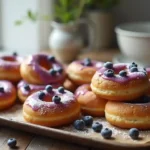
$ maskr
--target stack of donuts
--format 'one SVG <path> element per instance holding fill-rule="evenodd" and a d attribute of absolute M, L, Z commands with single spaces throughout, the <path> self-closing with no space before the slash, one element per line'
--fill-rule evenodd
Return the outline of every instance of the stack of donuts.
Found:
<path fill-rule="evenodd" d="M 68 75 L 71 80 L 77 84 L 80 85 L 75 92 L 76 97 L 81 106 L 81 109 L 83 113 L 94 116 L 105 116 L 108 122 L 116 126 L 123 128 L 132 128 L 134 127 L 140 129 L 150 129 L 150 99 L 146 95 L 147 91 L 149 88 L 149 79 L 146 70 L 143 68 L 138 67 L 138 65 L 134 63 L 130 64 L 121 63 L 119 64 L 114 64 L 110 62 L 102 63 L 98 62 L 98 67 L 100 68 L 95 67 L 95 62 L 89 60 L 85 60 L 89 62 L 76 61 L 70 64 L 68 68 Z M 89 67 L 93 67 L 96 69 L 94 74 L 92 76 L 92 71 L 84 73 Z"/>

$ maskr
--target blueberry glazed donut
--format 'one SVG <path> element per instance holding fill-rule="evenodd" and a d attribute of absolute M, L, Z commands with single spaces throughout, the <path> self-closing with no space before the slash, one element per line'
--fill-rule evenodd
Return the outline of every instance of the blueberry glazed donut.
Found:
<path fill-rule="evenodd" d="M 106 104 L 105 111 L 105 116 L 107 121 L 113 125 L 114 125 L 121 128 L 131 128 L 146 129 L 150 129 L 150 97 L 146 96 L 143 96 L 141 97 L 135 101 L 124 102 L 120 102 L 110 101 Z"/>
<path fill-rule="evenodd" d="M 8 80 L 14 82 L 18 82 L 21 78 L 20 70 L 20 66 L 23 60 L 23 58 L 18 56 L 17 56 L 16 52 L 14 55 L 10 55 L 0 56 L 0 80 Z"/>
<path fill-rule="evenodd" d="M 16 99 L 16 90 L 12 83 L 8 81 L 4 80 L 1 80 L 0 83 L 0 110 L 6 109 L 10 107 L 15 103 Z"/>
<path fill-rule="evenodd" d="M 106 102 L 107 102 L 107 100 L 99 97 L 94 93 L 93 93 L 91 89 L 90 84 L 85 84 L 83 85 L 78 87 L 76 91 L 75 90 L 75 95 L 78 101 L 81 106 L 81 111 L 85 114 L 95 116 L 103 116 L 105 115 L 104 111 Z"/>
<path fill-rule="evenodd" d="M 71 123 L 75 120 L 80 117 L 80 106 L 75 97 L 72 93 L 66 90 L 62 87 L 61 87 L 57 89 L 53 89 L 50 85 L 49 87 L 47 86 L 45 90 L 34 93 L 28 97 L 23 106 L 23 113 L 24 119 L 28 122 L 35 124 L 39 124 L 40 125 L 53 127 L 65 125 Z"/>
<path fill-rule="evenodd" d="M 142 68 L 138 68 L 137 64 L 134 63 L 130 64 L 113 64 L 110 62 L 108 62 L 104 64 L 104 66 L 95 73 L 92 79 L 91 86 L 92 91 L 98 95 L 99 96 L 106 99 L 111 100 L 122 101 L 133 100 L 145 94 L 149 87 L 149 83 L 148 78 L 146 71 Z"/>
<path fill-rule="evenodd" d="M 83 84 L 90 83 L 93 76 L 96 71 L 97 70 L 103 66 L 103 63 L 101 62 L 96 61 L 92 60 L 89 59 L 89 58 L 85 58 L 87 59 L 74 61 L 68 66 L 67 71 L 68 77 L 77 85 L 81 85 Z"/>
<path fill-rule="evenodd" d="M 34 84 L 38 84 L 43 85 L 47 84 L 60 83 L 60 84 L 64 82 L 66 75 L 66 74 L 62 65 L 56 60 L 54 56 L 43 54 L 37 54 L 29 56 L 22 62 L 20 70 L 22 78 L 29 83 Z"/>

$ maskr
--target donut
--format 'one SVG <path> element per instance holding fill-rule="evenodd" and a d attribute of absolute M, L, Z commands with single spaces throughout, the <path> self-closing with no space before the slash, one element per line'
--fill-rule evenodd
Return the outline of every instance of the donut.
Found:
<path fill-rule="evenodd" d="M 93 76 L 96 71 L 97 70 L 103 66 L 102 64 L 104 63 L 96 61 L 95 60 L 91 60 L 88 58 L 87 58 L 83 60 L 78 60 L 74 61 L 70 64 L 68 65 L 67 72 L 68 76 L 75 84 L 80 85 L 88 83 L 90 83 Z"/>
<path fill-rule="evenodd" d="M 106 62 L 103 67 L 96 72 L 93 77 L 91 83 L 91 87 L 92 91 L 101 97 L 105 99 L 111 100 L 122 101 L 133 100 L 145 94 L 149 87 L 149 83 L 148 78 L 146 71 L 142 68 L 137 67 L 137 64 L 134 63 L 130 64 L 122 64 L 124 63 L 118 64 L 113 64 L 110 62 Z"/>
<path fill-rule="evenodd" d="M 36 92 L 29 96 L 23 105 L 23 113 L 24 119 L 28 122 L 35 124 L 46 126 L 55 127 L 64 125 L 72 123 L 75 120 L 80 117 L 80 106 L 75 97 L 72 93 L 68 91 L 61 87 L 61 88 L 56 89 L 52 88 L 48 88 L 44 90 Z"/>
<path fill-rule="evenodd" d="M 46 86 L 47 85 L 38 85 L 30 84 L 23 80 L 22 80 L 18 83 L 17 87 L 18 91 L 17 89 L 17 94 L 19 99 L 23 104 L 24 102 L 27 98 L 29 96 L 33 93 L 38 92 L 36 91 L 44 90 Z M 51 84 L 52 87 L 57 88 L 62 85 L 58 84 Z"/>
<path fill-rule="evenodd" d="M 108 101 L 104 99 L 99 97 L 94 93 L 91 90 L 90 84 L 85 84 L 80 86 L 79 86 L 75 92 L 75 94 L 76 98 L 81 106 L 81 110 L 83 113 L 84 114 L 95 116 L 103 116 L 105 115 L 104 111 L 106 102 Z"/>
<path fill-rule="evenodd" d="M 142 96 L 137 100 L 136 101 L 122 102 L 109 101 L 106 105 L 105 110 L 105 116 L 107 121 L 111 124 L 118 127 L 123 128 L 131 128 L 146 129 L 150 129 L 150 98 L 146 96 Z"/>
<path fill-rule="evenodd" d="M 6 109 L 10 107 L 15 103 L 16 99 L 16 90 L 12 83 L 8 81 L 4 80 L 0 80 L 0 110 Z"/>
<path fill-rule="evenodd" d="M 77 88 L 78 87 L 74 82 L 67 78 L 64 82 L 63 85 L 63 87 L 67 90 L 68 90 L 72 92 L 74 92 Z"/>
<path fill-rule="evenodd" d="M 0 80 L 8 80 L 14 82 L 19 82 L 17 81 L 21 80 L 20 67 L 21 62 L 22 64 L 23 58 L 16 55 L 3 55 L 5 56 L 0 56 Z"/>
<path fill-rule="evenodd" d="M 20 70 L 22 78 L 29 83 L 34 84 L 38 84 L 43 85 L 48 84 L 59 83 L 63 83 L 65 79 L 66 75 L 66 74 L 63 68 L 62 64 L 61 64 L 56 60 L 54 56 L 45 54 L 34 54 L 36 55 L 31 55 L 26 58 L 21 65 Z"/>

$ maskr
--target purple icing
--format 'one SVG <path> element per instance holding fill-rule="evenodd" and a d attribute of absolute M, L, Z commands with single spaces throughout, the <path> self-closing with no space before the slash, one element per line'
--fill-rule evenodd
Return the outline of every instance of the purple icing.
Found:
<path fill-rule="evenodd" d="M 24 103 L 29 106 L 35 111 L 40 111 L 42 114 L 42 111 L 46 110 L 53 113 L 54 112 L 58 109 L 59 111 L 63 111 L 66 108 L 70 107 L 70 105 L 77 102 L 74 95 L 72 95 L 74 94 L 68 91 L 66 89 L 64 94 L 60 93 L 57 89 L 53 89 L 53 92 L 52 93 L 48 93 L 44 90 L 43 92 L 45 92 L 46 96 L 45 95 L 46 99 L 50 99 L 49 100 L 48 102 L 43 100 L 42 102 L 38 97 L 38 92 L 36 92 L 27 98 L 26 102 Z M 57 95 L 61 98 L 61 102 L 60 104 L 56 104 L 53 102 L 52 101 L 52 97 Z"/>
<path fill-rule="evenodd" d="M 112 77 L 108 77 L 103 74 L 106 70 L 108 70 L 107 68 L 103 67 L 96 72 L 100 75 L 98 76 L 102 76 L 104 79 L 109 80 L 120 83 L 123 83 L 128 82 L 132 80 L 138 79 L 142 79 L 146 77 L 146 75 L 143 68 L 138 68 L 138 72 L 130 72 L 128 68 L 129 68 L 129 64 L 119 63 L 121 64 L 115 64 L 113 65 L 113 69 L 115 73 L 116 74 Z M 127 70 L 127 76 L 123 77 L 118 74 L 121 70 Z"/>
<path fill-rule="evenodd" d="M 45 61 L 50 64 L 51 68 L 55 69 L 53 70 L 58 70 L 59 68 L 63 68 L 63 66 L 57 61 L 56 60 L 53 62 L 48 61 L 48 59 L 49 55 L 43 54 L 35 54 L 37 55 L 33 55 L 29 57 L 28 61 L 28 65 L 32 66 L 32 68 L 39 76 L 43 83 L 44 84 L 51 83 L 55 83 L 59 81 L 61 81 L 65 78 L 64 77 L 63 73 L 57 72 L 55 76 L 50 75 L 49 70 L 46 69 L 41 66 L 40 66 L 39 62 L 44 61 Z"/>

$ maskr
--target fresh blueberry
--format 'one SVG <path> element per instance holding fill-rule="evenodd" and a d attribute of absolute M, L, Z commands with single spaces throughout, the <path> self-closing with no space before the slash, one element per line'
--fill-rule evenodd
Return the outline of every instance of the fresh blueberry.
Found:
<path fill-rule="evenodd" d="M 150 96 L 145 95 L 144 97 L 143 95 L 143 101 L 141 102 L 146 103 L 150 102 Z"/>
<path fill-rule="evenodd" d="M 45 89 L 49 94 L 51 92 L 53 88 L 52 85 L 47 85 L 45 88 Z"/>
<path fill-rule="evenodd" d="M 103 126 L 101 123 L 97 122 L 96 122 L 92 124 L 92 129 L 96 132 L 100 132 L 102 130 Z"/>
<path fill-rule="evenodd" d="M 86 126 L 91 126 L 93 122 L 93 117 L 91 116 L 85 116 L 83 117 L 83 121 L 84 121 Z"/>
<path fill-rule="evenodd" d="M 8 139 L 7 143 L 10 148 L 12 148 L 16 147 L 17 141 L 15 138 L 12 138 Z"/>
<path fill-rule="evenodd" d="M 4 88 L 2 87 L 0 87 L 0 92 L 3 93 L 4 93 Z"/>
<path fill-rule="evenodd" d="M 113 63 L 111 62 L 106 62 L 105 64 L 104 62 L 104 67 L 108 69 L 112 69 L 113 67 Z"/>
<path fill-rule="evenodd" d="M 62 86 L 58 88 L 59 93 L 64 93 L 64 86 L 63 88 Z"/>
<path fill-rule="evenodd" d="M 54 62 L 55 61 L 55 57 L 53 56 L 49 56 L 48 59 L 48 61 Z"/>
<path fill-rule="evenodd" d="M 105 128 L 101 130 L 101 134 L 103 138 L 108 139 L 110 139 L 112 135 L 112 130 L 108 129 L 109 128 Z"/>
<path fill-rule="evenodd" d="M 57 70 L 57 72 L 62 73 L 63 72 L 63 68 L 61 67 L 60 66 Z"/>
<path fill-rule="evenodd" d="M 105 76 L 109 77 L 113 77 L 114 75 L 114 71 L 111 69 L 109 69 L 105 71 L 104 74 Z"/>
<path fill-rule="evenodd" d="M 138 139 L 139 135 L 139 130 L 136 128 L 131 128 L 129 131 L 129 136 L 133 139 Z"/>
<path fill-rule="evenodd" d="M 138 72 L 138 68 L 136 67 L 132 67 L 131 69 L 130 67 L 130 72 Z"/>
<path fill-rule="evenodd" d="M 16 56 L 18 55 L 17 52 L 12 52 L 14 53 L 11 55 Z"/>
<path fill-rule="evenodd" d="M 138 67 L 138 66 L 135 62 L 131 62 L 133 63 L 129 65 L 129 69 L 133 67 Z"/>
<path fill-rule="evenodd" d="M 83 120 L 76 120 L 74 123 L 74 125 L 75 129 L 80 130 L 84 130 L 85 126 L 85 124 Z"/>
<path fill-rule="evenodd" d="M 59 104 L 61 100 L 62 99 L 58 96 L 56 95 L 52 97 L 52 101 L 57 104 Z"/>
<path fill-rule="evenodd" d="M 123 77 L 126 77 L 127 76 L 127 72 L 124 70 L 123 70 L 119 72 L 119 75 Z"/>
<path fill-rule="evenodd" d="M 30 87 L 27 83 L 26 85 L 25 83 L 24 88 L 26 91 L 30 91 Z"/>
<path fill-rule="evenodd" d="M 87 58 L 85 59 L 84 60 L 84 65 L 87 66 L 91 66 L 92 65 L 91 60 L 92 59 Z"/>
<path fill-rule="evenodd" d="M 41 91 L 41 93 L 40 91 L 38 96 L 40 100 L 43 100 L 44 96 L 45 98 L 45 93 Z"/>
<path fill-rule="evenodd" d="M 55 76 L 56 75 L 56 71 L 54 69 L 50 69 L 50 72 L 49 70 L 50 75 Z"/>

